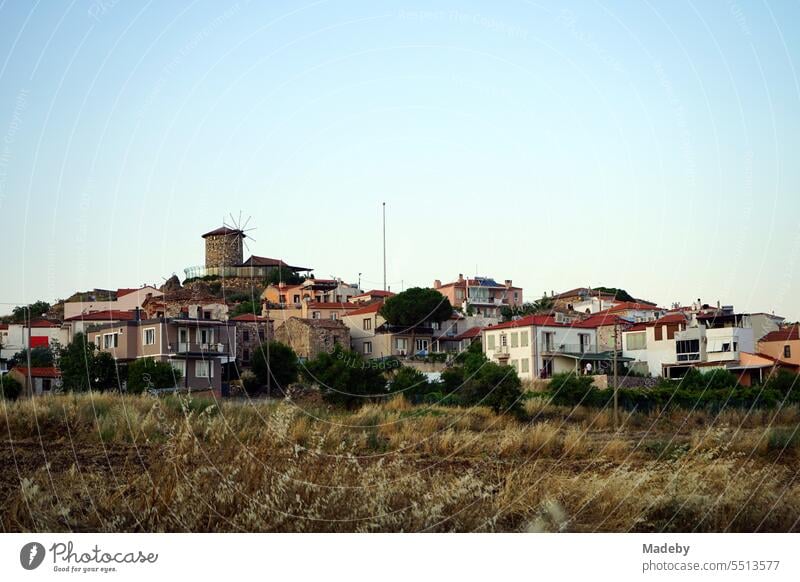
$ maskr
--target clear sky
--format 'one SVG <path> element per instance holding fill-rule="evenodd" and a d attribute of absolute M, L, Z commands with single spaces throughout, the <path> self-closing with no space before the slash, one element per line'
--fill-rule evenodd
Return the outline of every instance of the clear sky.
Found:
<path fill-rule="evenodd" d="M 661 303 L 720 300 L 741 310 L 772 311 L 799 320 L 800 260 L 800 3 L 795 1 L 623 2 L 385 2 L 315 1 L 270 2 L 81 0 L 63 1 L 0 0 L 0 304 L 64 297 L 79 289 L 128 287 L 162 280 L 204 260 L 201 233 L 219 226 L 228 213 L 252 216 L 251 252 L 314 267 L 318 276 L 362 277 L 363 287 L 381 287 L 380 203 L 387 201 L 388 276 L 392 289 L 454 279 L 461 272 L 512 280 L 525 288 L 526 299 L 583 285 L 613 285 Z"/>

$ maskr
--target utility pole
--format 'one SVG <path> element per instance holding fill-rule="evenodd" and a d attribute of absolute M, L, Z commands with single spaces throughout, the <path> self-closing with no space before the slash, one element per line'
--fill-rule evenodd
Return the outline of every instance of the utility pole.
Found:
<path fill-rule="evenodd" d="M 26 351 L 27 367 L 27 382 L 31 397 L 34 397 L 34 387 L 32 382 L 31 361 L 31 333 L 32 329 L 31 322 L 31 316 L 30 305 L 26 306 L 27 316 L 27 347 Z"/>
<path fill-rule="evenodd" d="M 383 234 L 383 290 L 386 291 L 387 289 L 386 264 L 386 215 L 385 211 L 386 209 L 386 205 L 384 201 L 382 204 L 382 212 Z"/>
<path fill-rule="evenodd" d="M 614 423 L 615 431 L 619 429 L 618 395 L 618 367 L 617 363 L 618 337 L 618 324 L 614 323 L 614 341 L 612 361 L 613 371 L 613 395 L 614 417 Z"/>

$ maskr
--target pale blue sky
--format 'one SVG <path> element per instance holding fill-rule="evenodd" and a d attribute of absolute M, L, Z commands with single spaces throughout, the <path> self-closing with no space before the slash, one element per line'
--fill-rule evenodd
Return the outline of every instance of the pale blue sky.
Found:
<path fill-rule="evenodd" d="M 135 2 L 124 0 L 53 2 L 0 0 L 0 247 L 4 250 L 0 302 L 51 300 L 84 288 L 129 286 L 156 281 L 203 261 L 202 233 L 218 226 L 229 212 L 253 215 L 254 253 L 314 267 L 317 274 L 355 280 L 360 271 L 365 288 L 381 286 L 380 202 L 388 202 L 389 279 L 393 290 L 477 272 L 523 285 L 526 298 L 583 285 L 616 285 L 661 303 L 722 300 L 742 310 L 773 311 L 798 320 L 800 279 L 800 88 L 798 81 L 800 2 L 577 2 L 567 8 L 562 2 Z"/>

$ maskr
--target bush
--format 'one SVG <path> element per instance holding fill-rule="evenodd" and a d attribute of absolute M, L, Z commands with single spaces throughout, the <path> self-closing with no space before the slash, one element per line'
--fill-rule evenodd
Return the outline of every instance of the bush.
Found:
<path fill-rule="evenodd" d="M 289 385 L 297 380 L 298 374 L 298 357 L 292 348 L 282 343 L 275 341 L 269 341 L 261 344 L 255 351 L 252 357 L 251 367 L 259 382 L 262 386 L 267 385 L 273 386 L 285 391 Z"/>
<path fill-rule="evenodd" d="M 793 428 L 771 428 L 768 434 L 768 449 L 775 451 L 789 451 L 800 448 L 800 428 L 797 427 Z"/>
<path fill-rule="evenodd" d="M 781 368 L 776 374 L 769 378 L 765 384 L 765 389 L 772 391 L 783 396 L 789 396 L 800 392 L 800 376 Z"/>
<path fill-rule="evenodd" d="M 19 396 L 22 390 L 22 385 L 15 379 L 7 374 L 0 375 L 0 397 L 10 400 L 16 400 Z"/>
<path fill-rule="evenodd" d="M 337 345 L 332 353 L 323 353 L 313 360 L 307 361 L 303 373 L 310 382 L 318 385 L 325 400 L 330 403 L 349 407 L 353 407 L 361 404 L 368 400 L 383 398 L 390 394 L 386 386 L 386 382 L 381 368 L 366 360 L 359 353 L 344 349 Z"/>
<path fill-rule="evenodd" d="M 518 413 L 522 411 L 522 395 L 521 382 L 514 368 L 491 362 L 487 362 L 476 372 L 472 378 L 468 378 L 464 384 L 459 395 L 460 402 L 465 405 L 483 405 L 491 407 L 497 413 L 507 412 Z"/>
<path fill-rule="evenodd" d="M 396 373 L 390 384 L 390 391 L 394 394 L 402 394 L 410 403 L 418 403 L 424 401 L 427 396 L 434 388 L 423 373 L 414 368 L 407 366 L 402 366 Z"/>
<path fill-rule="evenodd" d="M 181 372 L 173 367 L 170 363 L 157 361 L 151 358 L 142 358 L 130 363 L 128 367 L 128 374 L 127 391 L 133 393 L 140 393 L 147 389 L 169 388 L 178 386 L 182 376 Z"/>

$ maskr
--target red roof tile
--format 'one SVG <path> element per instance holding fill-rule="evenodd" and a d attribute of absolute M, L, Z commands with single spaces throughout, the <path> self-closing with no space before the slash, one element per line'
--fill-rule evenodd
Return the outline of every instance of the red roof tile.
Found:
<path fill-rule="evenodd" d="M 233 321 L 244 322 L 266 322 L 268 318 L 252 313 L 244 313 L 246 314 L 241 314 L 232 318 Z"/>
<path fill-rule="evenodd" d="M 57 378 L 61 376 L 60 371 L 54 367 L 30 367 L 30 374 L 32 377 L 43 378 Z M 28 367 L 17 366 L 12 369 L 26 376 L 28 375 Z"/>
<path fill-rule="evenodd" d="M 364 297 L 368 296 L 379 297 L 388 297 L 393 296 L 396 294 L 389 291 L 379 290 L 372 290 L 353 296 L 352 298 Z"/>
<path fill-rule="evenodd" d="M 758 341 L 765 342 L 779 341 L 783 342 L 788 341 L 800 340 L 800 326 L 794 325 L 770 332 Z"/>
<path fill-rule="evenodd" d="M 458 341 L 465 339 L 468 339 L 480 336 L 482 329 L 480 326 L 475 326 L 471 328 L 456 336 L 451 339 Z"/>
<path fill-rule="evenodd" d="M 351 311 L 347 315 L 348 317 L 365 314 L 377 313 L 384 303 L 380 301 L 377 301 Z"/>
<path fill-rule="evenodd" d="M 308 301 L 307 305 L 309 309 L 315 308 L 318 309 L 342 309 L 349 310 L 356 309 L 359 307 L 356 305 L 351 303 L 331 302 L 322 302 Z"/>
<path fill-rule="evenodd" d="M 39 319 L 31 322 L 30 327 L 33 328 L 49 328 L 60 327 L 60 322 L 56 322 L 43 319 Z"/>
<path fill-rule="evenodd" d="M 246 237 L 242 230 L 228 228 L 230 227 L 223 226 L 223 227 L 218 228 L 201 235 L 203 239 L 204 238 L 211 236 L 233 235 L 240 234 L 244 237 Z"/>
<path fill-rule="evenodd" d="M 135 311 L 131 310 L 106 310 L 104 311 L 92 312 L 81 314 L 67 318 L 65 321 L 129 321 L 135 319 Z"/>

